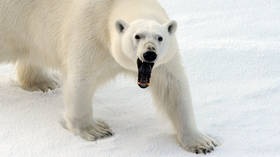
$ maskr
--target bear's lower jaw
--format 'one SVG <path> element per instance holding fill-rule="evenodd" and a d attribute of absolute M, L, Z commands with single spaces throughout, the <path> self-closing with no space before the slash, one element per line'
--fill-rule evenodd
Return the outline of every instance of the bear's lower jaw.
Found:
<path fill-rule="evenodd" d="M 138 82 L 139 87 L 141 88 L 145 88 L 149 87 L 150 83 L 146 83 Z"/>
<path fill-rule="evenodd" d="M 147 88 L 150 84 L 150 79 L 152 71 L 154 64 L 155 63 L 142 62 L 138 57 L 137 61 L 138 73 L 138 84 L 140 87 L 141 88 Z"/>

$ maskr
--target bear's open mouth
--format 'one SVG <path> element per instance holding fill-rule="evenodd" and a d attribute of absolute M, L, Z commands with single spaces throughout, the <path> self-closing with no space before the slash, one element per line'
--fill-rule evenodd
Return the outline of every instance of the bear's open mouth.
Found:
<path fill-rule="evenodd" d="M 138 71 L 138 85 L 142 88 L 147 88 L 150 84 L 150 80 L 151 74 L 154 64 L 155 63 L 142 62 L 138 57 L 137 61 Z"/>

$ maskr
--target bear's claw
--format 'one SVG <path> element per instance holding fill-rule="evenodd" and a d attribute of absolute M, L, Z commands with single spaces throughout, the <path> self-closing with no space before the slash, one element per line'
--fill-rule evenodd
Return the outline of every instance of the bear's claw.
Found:
<path fill-rule="evenodd" d="M 113 134 L 112 130 L 110 129 L 106 123 L 98 121 L 97 124 L 98 125 L 93 125 L 88 127 L 81 132 L 80 135 L 83 139 L 90 141 L 94 141 L 100 139 L 112 136 Z"/>
<path fill-rule="evenodd" d="M 179 141 L 183 148 L 187 150 L 188 151 L 198 154 L 207 154 L 212 152 L 213 151 L 215 150 L 213 149 L 219 145 L 215 142 L 215 140 L 208 136 L 204 135 L 200 133 L 196 133 L 198 134 L 190 135 L 179 138 Z"/>

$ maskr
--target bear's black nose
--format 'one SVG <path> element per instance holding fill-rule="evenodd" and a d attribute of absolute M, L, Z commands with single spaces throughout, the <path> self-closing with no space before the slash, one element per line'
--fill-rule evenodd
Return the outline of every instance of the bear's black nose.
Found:
<path fill-rule="evenodd" d="M 149 52 L 145 52 L 143 55 L 143 56 L 145 60 L 145 61 L 152 62 L 156 60 L 157 56 L 157 54 L 156 53 L 152 51 L 147 51 Z"/>

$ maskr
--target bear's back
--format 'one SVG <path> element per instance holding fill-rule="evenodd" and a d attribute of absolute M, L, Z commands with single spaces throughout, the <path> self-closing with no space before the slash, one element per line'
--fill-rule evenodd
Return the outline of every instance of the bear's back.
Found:
<path fill-rule="evenodd" d="M 117 18 L 122 19 L 128 22 L 129 23 L 135 20 L 136 19 L 142 19 L 140 18 L 146 19 L 155 20 L 162 24 L 168 21 L 168 17 L 165 11 L 160 5 L 157 0 L 113 0 L 114 2 L 112 7 L 113 7 L 111 15 L 113 18 L 111 19 Z M 113 21 L 115 20 L 110 20 Z"/>

